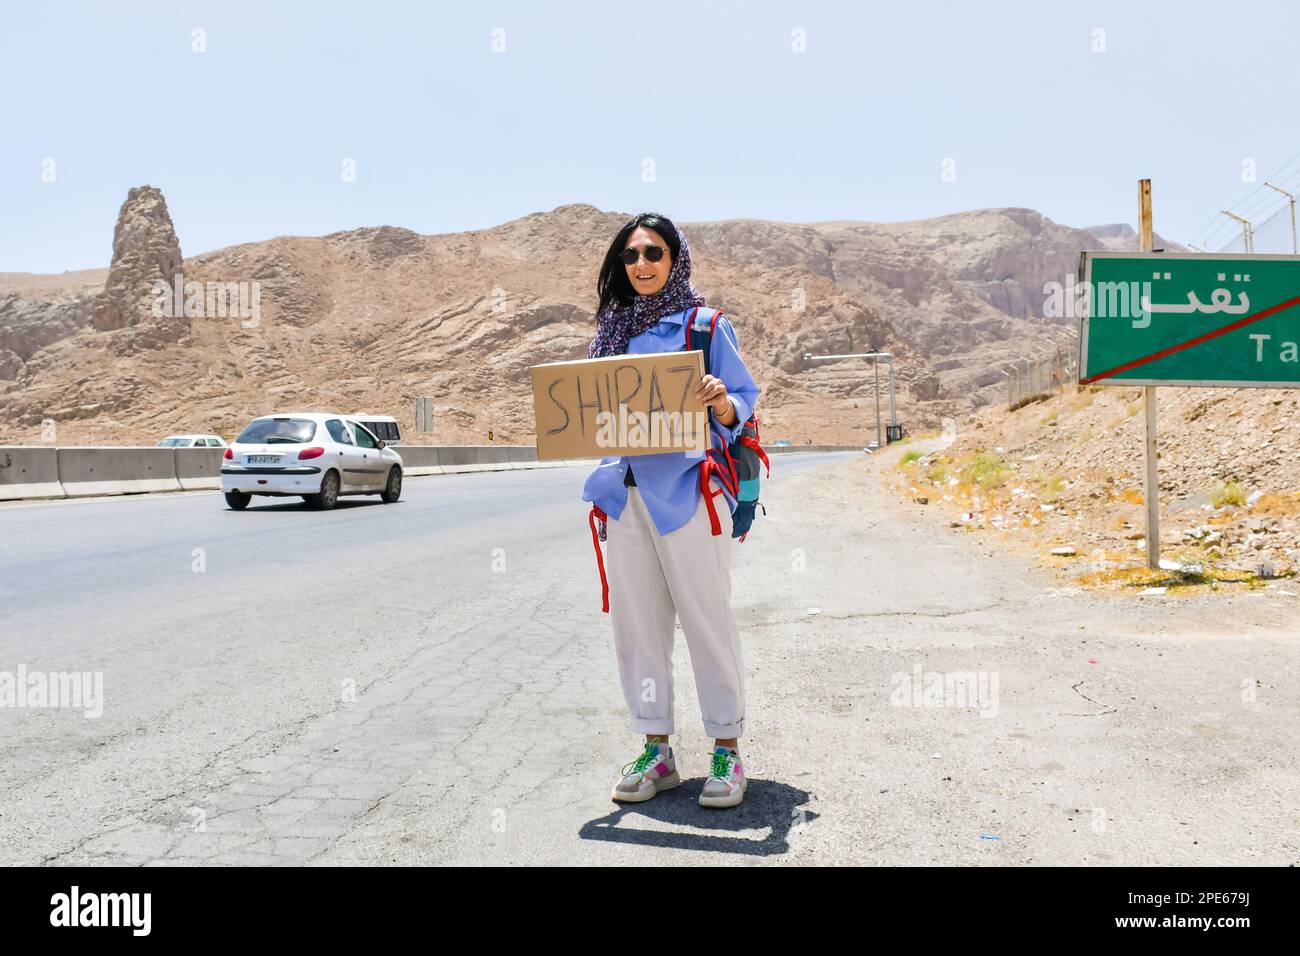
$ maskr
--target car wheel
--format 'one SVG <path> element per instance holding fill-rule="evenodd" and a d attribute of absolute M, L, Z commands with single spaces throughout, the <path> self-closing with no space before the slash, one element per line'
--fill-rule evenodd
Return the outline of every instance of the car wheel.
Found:
<path fill-rule="evenodd" d="M 225 499 L 229 507 L 233 510 L 244 510 L 251 501 L 251 494 L 237 491 L 231 491 L 224 494 Z"/>
<path fill-rule="evenodd" d="M 387 482 L 384 490 L 381 494 L 381 498 L 384 503 L 394 503 L 399 499 L 402 485 L 402 473 L 399 467 L 394 466 L 389 473 Z"/>
<path fill-rule="evenodd" d="M 331 470 L 325 474 L 322 480 L 320 492 L 316 494 L 303 496 L 312 507 L 324 510 L 332 509 L 337 503 L 339 494 L 339 477 L 337 472 Z"/>

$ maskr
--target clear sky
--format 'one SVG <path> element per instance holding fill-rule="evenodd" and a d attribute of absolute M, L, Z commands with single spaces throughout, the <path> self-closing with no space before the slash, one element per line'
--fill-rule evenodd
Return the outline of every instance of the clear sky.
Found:
<path fill-rule="evenodd" d="M 1221 209 L 1282 202 L 1260 184 L 1273 173 L 1300 184 L 1296 54 L 1300 8 L 1295 2 L 908 2 L 481 2 L 100 2 L 8 3 L 0 44 L 0 271 L 52 272 L 108 265 L 114 218 L 130 186 L 149 184 L 163 189 L 186 255 L 283 234 L 315 235 L 362 226 L 397 225 L 428 233 L 480 228 L 575 201 L 628 212 L 652 209 L 684 221 L 747 217 L 803 222 L 833 219 L 904 220 L 992 206 L 1028 206 L 1070 226 L 1135 220 L 1136 180 L 1152 177 L 1156 229 L 1172 239 L 1195 242 Z M 1243 181 L 1243 164 L 1252 160 L 1258 181 Z M 344 181 L 346 160 L 355 162 L 355 181 Z"/>

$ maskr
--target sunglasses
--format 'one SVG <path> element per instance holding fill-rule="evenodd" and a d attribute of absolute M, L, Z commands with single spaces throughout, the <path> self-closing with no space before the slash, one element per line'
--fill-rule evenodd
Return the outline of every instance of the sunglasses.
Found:
<path fill-rule="evenodd" d="M 642 251 L 648 262 L 658 262 L 663 258 L 665 251 L 663 247 L 651 244 L 641 248 L 635 247 L 630 247 L 620 252 L 619 257 L 624 264 L 630 266 L 635 264 L 639 261 Z"/>

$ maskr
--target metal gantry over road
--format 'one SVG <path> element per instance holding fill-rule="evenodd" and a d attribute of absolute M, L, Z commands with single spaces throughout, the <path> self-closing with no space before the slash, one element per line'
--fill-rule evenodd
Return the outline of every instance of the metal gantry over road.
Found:
<path fill-rule="evenodd" d="M 897 421 L 895 390 L 895 381 L 892 354 L 885 352 L 870 352 L 864 353 L 829 355 L 814 355 L 810 353 L 804 353 L 804 361 L 832 361 L 848 359 L 871 359 L 873 368 L 877 438 L 874 448 L 883 447 L 881 424 L 880 394 L 878 365 L 880 360 L 884 360 L 888 366 L 888 378 L 890 413 L 889 426 L 887 438 L 891 442 L 901 439 L 901 430 Z"/>

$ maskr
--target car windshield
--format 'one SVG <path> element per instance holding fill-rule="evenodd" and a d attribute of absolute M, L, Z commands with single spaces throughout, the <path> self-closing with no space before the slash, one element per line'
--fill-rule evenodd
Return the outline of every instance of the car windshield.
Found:
<path fill-rule="evenodd" d="M 159 442 L 157 447 L 182 447 L 188 445 L 188 439 L 172 437 L 174 438 L 167 438 Z"/>
<path fill-rule="evenodd" d="M 283 418 L 285 419 L 260 419 L 253 422 L 238 436 L 237 442 L 247 444 L 300 443 L 309 441 L 315 433 L 316 423 L 306 419 Z"/>

